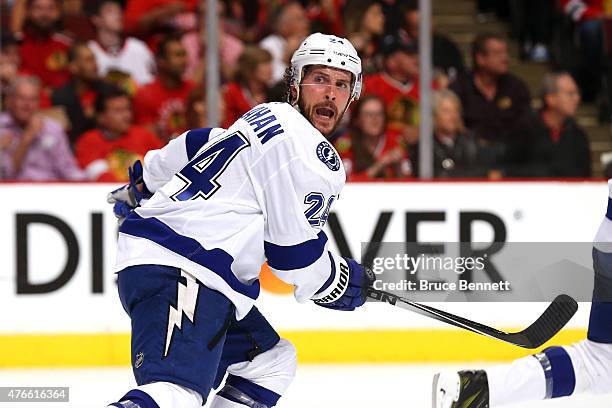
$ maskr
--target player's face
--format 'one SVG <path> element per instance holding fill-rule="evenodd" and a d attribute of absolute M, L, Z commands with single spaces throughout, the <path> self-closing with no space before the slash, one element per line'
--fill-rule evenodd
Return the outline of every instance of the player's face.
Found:
<path fill-rule="evenodd" d="M 326 136 L 330 135 L 338 124 L 345 109 L 350 101 L 352 76 L 348 71 L 322 66 L 314 66 L 308 70 L 300 85 L 300 93 L 298 104 L 302 113 L 316 129 Z"/>

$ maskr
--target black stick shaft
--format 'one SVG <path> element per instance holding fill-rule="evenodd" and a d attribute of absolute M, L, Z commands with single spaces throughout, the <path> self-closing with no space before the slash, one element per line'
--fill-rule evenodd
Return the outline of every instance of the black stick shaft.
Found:
<path fill-rule="evenodd" d="M 537 348 L 554 336 L 571 318 L 577 310 L 578 306 L 574 299 L 566 295 L 559 295 L 536 321 L 523 331 L 515 333 L 508 333 L 432 307 L 418 303 L 390 293 L 372 288 L 368 288 L 368 298 L 403 308 L 440 321 L 472 332 L 496 339 L 518 346 L 526 348 Z"/>

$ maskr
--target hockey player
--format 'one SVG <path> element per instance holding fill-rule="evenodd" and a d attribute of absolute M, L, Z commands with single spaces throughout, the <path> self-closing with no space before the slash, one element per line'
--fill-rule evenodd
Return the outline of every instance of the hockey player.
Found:
<path fill-rule="evenodd" d="M 330 136 L 351 102 L 359 97 L 362 84 L 361 63 L 353 46 L 346 39 L 317 33 L 306 38 L 294 54 L 287 77 L 289 103 L 259 104 L 227 129 L 197 129 L 186 132 L 161 149 L 147 153 L 142 167 L 138 162 L 130 171 L 130 185 L 111 193 L 117 214 L 126 216 L 119 230 L 117 262 L 119 296 L 132 324 L 131 358 L 137 387 L 109 406 L 132 408 L 201 407 L 212 389 L 219 386 L 227 372 L 226 382 L 210 403 L 213 408 L 274 407 L 294 377 L 296 366 L 295 348 L 278 335 L 253 304 L 259 295 L 258 273 L 265 259 L 275 275 L 294 286 L 298 302 L 312 301 L 326 308 L 351 311 L 365 303 L 365 291 L 374 279 L 372 272 L 351 259 L 345 259 L 328 250 L 328 240 L 322 228 L 344 184 L 346 175 L 336 151 L 324 136 Z"/>
<path fill-rule="evenodd" d="M 612 393 L 612 179 L 608 181 L 609 193 L 607 212 L 595 237 L 592 251 L 593 265 L 595 276 L 594 288 L 587 339 L 570 346 L 550 347 L 540 353 L 516 360 L 510 364 L 495 366 L 489 369 L 437 374 L 433 382 L 433 408 L 494 408 L 502 406 L 512 406 L 521 402 L 563 397 L 588 392 L 597 394 Z"/>

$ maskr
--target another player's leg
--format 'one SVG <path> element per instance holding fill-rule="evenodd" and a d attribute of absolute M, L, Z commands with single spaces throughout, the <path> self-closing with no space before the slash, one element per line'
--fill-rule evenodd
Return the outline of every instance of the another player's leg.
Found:
<path fill-rule="evenodd" d="M 436 375 L 433 386 L 433 403 L 435 408 L 450 407 L 476 407 L 481 408 L 502 406 L 521 402 L 561 397 L 587 392 L 598 394 L 603 393 L 612 393 L 612 198 L 609 198 L 608 210 L 594 240 L 593 257 L 593 266 L 595 274 L 594 290 L 587 339 L 570 346 L 554 347 L 548 348 L 541 353 L 516 360 L 510 364 L 496 366 L 486 370 L 466 371 Z M 612 183 L 609 182 L 611 197 L 612 195 Z"/>
<path fill-rule="evenodd" d="M 130 317 L 132 325 L 131 356 L 133 371 L 138 387 L 131 390 L 110 407 L 137 408 L 202 407 L 213 385 L 221 356 L 227 328 L 234 315 L 234 307 L 225 296 L 204 286 L 187 273 L 177 268 L 154 265 L 141 265 L 127 268 L 118 274 L 119 293 L 124 308 Z"/>
<path fill-rule="evenodd" d="M 287 340 L 281 339 L 276 332 L 258 310 L 254 307 L 245 318 L 232 324 L 228 332 L 219 369 L 215 383 L 215 387 L 219 386 L 226 372 L 228 373 L 224 386 L 217 393 L 212 401 L 211 408 L 243 408 L 247 407 L 266 408 L 275 406 L 294 378 L 297 365 L 295 349 Z"/>

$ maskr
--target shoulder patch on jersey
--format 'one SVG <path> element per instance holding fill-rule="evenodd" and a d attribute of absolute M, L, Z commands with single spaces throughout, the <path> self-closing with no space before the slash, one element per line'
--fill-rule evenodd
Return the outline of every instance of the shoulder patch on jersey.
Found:
<path fill-rule="evenodd" d="M 326 141 L 322 141 L 316 148 L 317 157 L 332 171 L 338 171 L 340 168 L 341 162 L 330 143 Z"/>

